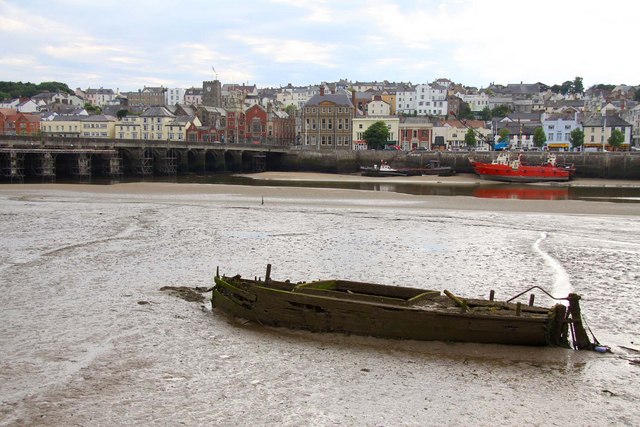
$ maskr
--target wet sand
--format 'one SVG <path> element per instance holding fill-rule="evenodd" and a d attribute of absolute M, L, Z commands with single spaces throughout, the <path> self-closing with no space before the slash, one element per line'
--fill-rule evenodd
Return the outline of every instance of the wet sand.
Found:
<path fill-rule="evenodd" d="M 349 206 L 374 205 L 379 208 L 415 208 L 469 210 L 507 212 L 539 212 L 572 214 L 627 215 L 640 215 L 639 204 L 633 204 L 572 200 L 528 200 L 492 199 L 458 196 L 427 196 L 360 190 L 298 187 L 203 184 L 171 183 L 149 183 L 139 182 L 103 186 L 79 184 L 10 184 L 0 185 L 0 191 L 24 190 L 29 191 L 42 191 L 60 190 L 74 192 L 93 192 L 103 194 L 153 195 L 158 196 L 175 194 L 183 196 L 194 195 L 214 195 L 242 199 L 250 204 L 257 202 L 300 205 Z M 342 182 L 409 183 L 419 185 L 495 186 L 501 183 L 478 179 L 477 175 L 461 174 L 450 177 L 426 176 L 381 178 L 334 174 L 283 172 L 267 172 L 243 176 L 264 182 L 275 181 Z M 535 187 L 551 188 L 578 187 L 596 187 L 605 188 L 628 187 L 640 188 L 640 181 L 592 179 L 578 179 L 563 183 L 528 184 Z"/>
<path fill-rule="evenodd" d="M 640 303 L 637 290 L 640 222 L 637 204 L 571 201 L 533 201 L 424 196 L 355 190 L 186 184 L 138 183 L 104 186 L 47 184 L 0 186 L 0 215 L 4 228 L 0 242 L 5 249 L 0 258 L 0 425 L 83 425 L 416 425 L 640 425 L 640 372 L 637 352 L 640 324 L 634 310 Z M 615 349 L 612 355 L 561 349 L 389 340 L 268 328 L 251 322 L 228 319 L 205 304 L 184 301 L 159 290 L 164 286 L 209 287 L 216 265 L 228 274 L 261 275 L 267 262 L 274 264 L 273 278 L 298 280 L 336 277 L 448 290 L 463 296 L 483 296 L 490 287 L 500 296 L 512 295 L 535 283 L 563 293 L 573 289 L 585 296 L 583 310 L 599 339 Z M 290 174 L 289 179 L 310 179 L 309 174 Z"/>

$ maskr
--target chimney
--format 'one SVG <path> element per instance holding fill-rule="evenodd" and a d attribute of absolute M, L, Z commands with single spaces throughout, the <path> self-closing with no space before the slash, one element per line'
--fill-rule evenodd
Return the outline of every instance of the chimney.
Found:
<path fill-rule="evenodd" d="M 356 97 L 356 92 L 354 88 L 352 91 L 352 99 L 351 99 L 354 109 L 354 111 L 353 116 L 356 117 L 357 115 Z"/>
<path fill-rule="evenodd" d="M 320 96 L 324 96 L 325 94 L 325 90 L 324 85 L 321 85 L 320 88 Z"/>

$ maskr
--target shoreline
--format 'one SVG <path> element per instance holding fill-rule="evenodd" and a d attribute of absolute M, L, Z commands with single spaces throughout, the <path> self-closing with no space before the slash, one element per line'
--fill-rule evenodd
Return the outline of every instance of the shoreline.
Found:
<path fill-rule="evenodd" d="M 268 185 L 269 181 L 344 182 L 371 182 L 395 184 L 458 186 L 492 186 L 503 183 L 481 180 L 473 175 L 462 175 L 451 177 L 430 176 L 387 178 L 364 177 L 357 175 L 344 175 L 286 172 L 266 172 L 250 175 L 238 175 L 268 183 L 259 186 L 219 184 L 148 182 L 119 183 L 110 185 L 76 184 L 0 184 L 0 195 L 7 197 L 28 197 L 37 194 L 39 198 L 46 197 L 48 192 L 91 195 L 123 198 L 125 202 L 131 202 L 133 198 L 141 201 L 178 203 L 196 198 L 196 202 L 226 204 L 230 206 L 241 204 L 248 206 L 298 206 L 330 208 L 369 208 L 403 210 L 403 209 L 496 212 L 581 215 L 640 216 L 640 210 L 637 203 L 629 203 L 594 200 L 539 200 L 484 198 L 470 196 L 432 195 L 417 195 L 387 191 L 370 191 L 372 190 Z M 626 181 L 612 184 L 609 180 L 581 179 L 569 183 L 570 186 L 603 187 L 614 188 L 627 186 L 640 187 L 640 182 Z M 540 188 L 566 188 L 566 183 L 546 183 L 536 184 Z"/>
<path fill-rule="evenodd" d="M 509 183 L 496 181 L 483 180 L 474 174 L 462 173 L 451 176 L 425 175 L 421 176 L 393 177 L 368 177 L 357 174 L 338 174 L 307 172 L 263 172 L 252 174 L 237 174 L 240 176 L 256 180 L 271 181 L 334 182 L 350 182 L 397 183 L 423 185 L 438 185 L 465 186 L 480 185 L 484 186 L 501 185 L 509 185 Z M 597 178 L 575 178 L 569 181 L 563 182 L 513 183 L 517 185 L 552 187 L 593 187 L 616 188 L 640 188 L 640 181 L 632 180 L 616 180 Z"/>

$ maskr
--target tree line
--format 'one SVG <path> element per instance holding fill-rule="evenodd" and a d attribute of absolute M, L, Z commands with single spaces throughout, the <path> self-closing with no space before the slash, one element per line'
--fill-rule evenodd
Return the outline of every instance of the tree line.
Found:
<path fill-rule="evenodd" d="M 75 93 L 64 83 L 54 81 L 48 82 L 42 82 L 38 84 L 18 82 L 0 81 L 0 100 L 10 100 L 18 98 L 29 98 L 43 92 L 49 92 L 53 93 L 60 92 L 71 94 Z"/>

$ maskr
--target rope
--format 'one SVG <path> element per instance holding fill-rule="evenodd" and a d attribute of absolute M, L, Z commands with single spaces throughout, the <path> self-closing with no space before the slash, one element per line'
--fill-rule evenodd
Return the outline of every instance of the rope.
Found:
<path fill-rule="evenodd" d="M 517 298 L 530 291 L 534 289 L 537 289 L 541 291 L 554 300 L 567 300 L 567 298 L 558 298 L 553 296 L 548 292 L 544 289 L 538 286 L 533 286 L 516 295 L 510 299 L 506 301 L 508 303 Z"/>

